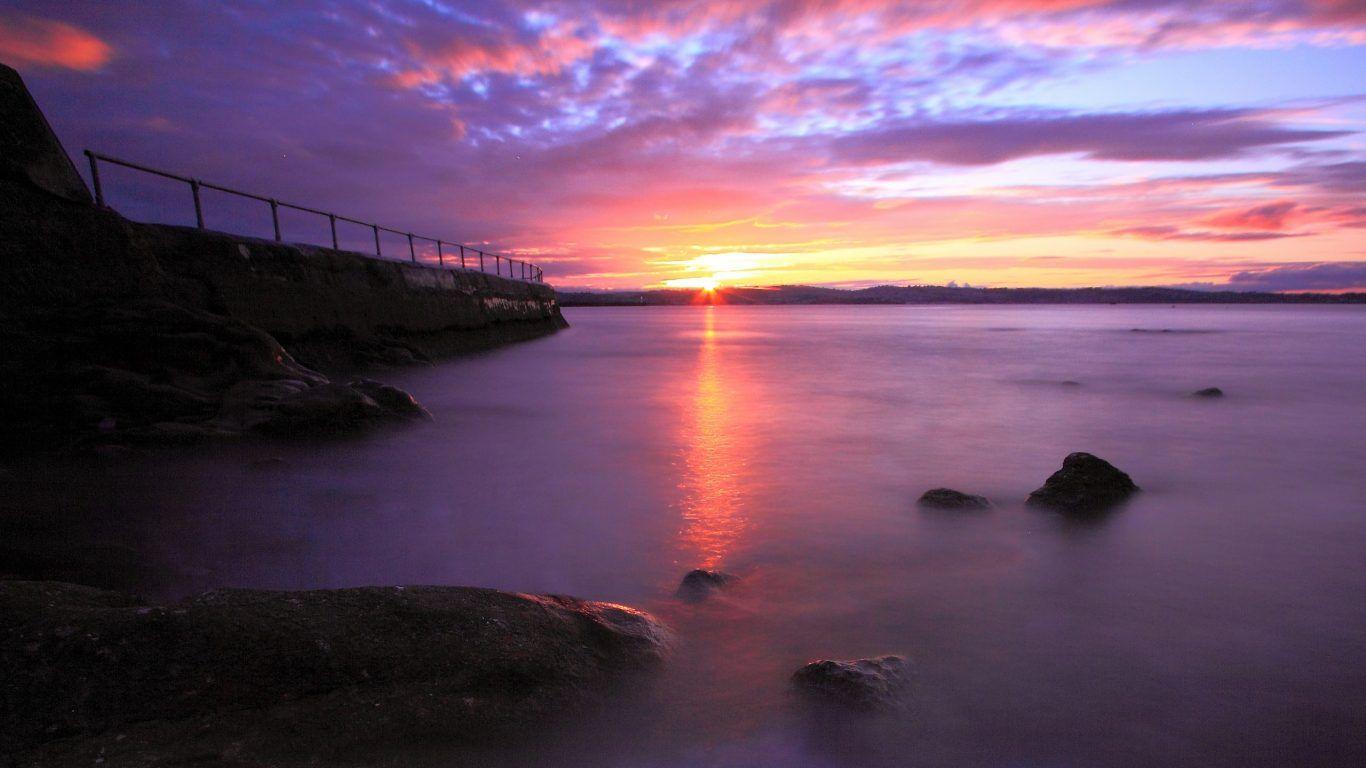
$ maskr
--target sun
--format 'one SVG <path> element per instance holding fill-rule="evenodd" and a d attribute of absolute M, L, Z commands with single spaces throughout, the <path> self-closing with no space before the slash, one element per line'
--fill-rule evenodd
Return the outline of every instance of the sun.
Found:
<path fill-rule="evenodd" d="M 715 275 L 703 276 L 670 279 L 663 281 L 664 285 L 669 288 L 686 288 L 697 289 L 706 293 L 714 293 L 721 285 L 721 279 Z"/>

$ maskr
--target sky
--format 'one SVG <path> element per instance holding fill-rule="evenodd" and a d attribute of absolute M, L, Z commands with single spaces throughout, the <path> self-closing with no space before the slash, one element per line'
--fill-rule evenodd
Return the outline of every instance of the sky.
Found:
<path fill-rule="evenodd" d="M 950 283 L 992 286 L 1174 285 L 1245 290 L 1366 290 L 1366 0 L 970 0 L 938 2 L 859 0 L 586 0 L 446 2 L 442 0 L 141 2 L 0 2 L 0 60 L 20 70 L 69 151 L 94 150 L 317 208 L 515 255 L 541 265 L 549 282 L 568 288 L 807 284 L 846 286 Z M 185 192 L 111 173 L 110 203 L 131 217 L 194 223 Z M 268 212 L 210 199 L 210 226 L 236 230 L 269 225 Z M 290 220 L 285 238 L 324 242 L 318 223 Z"/>

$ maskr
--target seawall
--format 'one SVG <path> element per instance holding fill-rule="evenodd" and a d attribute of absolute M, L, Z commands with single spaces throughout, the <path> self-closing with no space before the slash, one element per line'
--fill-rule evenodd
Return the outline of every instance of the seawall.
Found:
<path fill-rule="evenodd" d="M 399 363 L 415 358 L 436 358 L 540 336 L 565 327 L 553 287 L 472 271 L 444 269 L 411 263 L 370 258 L 360 254 L 301 244 L 290 244 L 181 227 L 140 226 L 138 236 L 172 280 L 171 289 L 178 301 L 237 319 L 267 331 L 306 365 L 344 367 L 380 362 Z"/>

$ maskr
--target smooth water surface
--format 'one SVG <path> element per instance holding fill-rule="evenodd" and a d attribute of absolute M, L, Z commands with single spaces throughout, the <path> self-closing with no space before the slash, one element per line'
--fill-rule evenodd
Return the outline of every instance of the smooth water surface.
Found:
<path fill-rule="evenodd" d="M 143 589 L 168 597 L 215 586 L 302 588 L 408 583 L 476 585 L 620 601 L 653 611 L 673 626 L 678 643 L 668 669 L 629 703 L 514 751 L 477 757 L 496 765 L 725 766 L 1228 766 L 1361 765 L 1366 750 L 1366 311 L 1352 307 L 715 307 L 570 309 L 567 332 L 473 358 L 379 375 L 410 390 L 435 414 L 435 423 L 326 446 L 246 445 L 175 460 L 14 469 L 10 486 L 34 526 L 73 520 L 156 565 L 137 568 Z M 845 718 L 807 712 L 792 700 L 786 679 L 805 660 L 905 653 L 917 668 L 909 708 L 883 716 Z M 1095 452 L 1130 473 L 1145 492 L 1125 508 L 1094 522 L 1070 522 L 1021 502 L 1075 450 Z M 726 598 L 692 606 L 671 597 L 679 578 L 692 567 L 720 568 L 743 577 Z M 919 511 L 916 496 L 937 485 L 990 496 L 997 508 L 981 514 Z M 470 755 L 421 754 L 415 764 L 465 765 Z M 1188 396 L 1207 385 L 1225 389 L 1221 401 Z"/>

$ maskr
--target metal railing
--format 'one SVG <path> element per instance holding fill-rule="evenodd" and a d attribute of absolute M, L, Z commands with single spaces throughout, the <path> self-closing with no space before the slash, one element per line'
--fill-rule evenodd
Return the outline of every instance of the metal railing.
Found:
<path fill-rule="evenodd" d="M 208 189 L 266 203 L 270 207 L 275 241 L 282 241 L 279 211 L 284 208 L 324 217 L 329 220 L 333 249 L 340 250 L 337 229 L 337 221 L 354 224 L 370 229 L 374 235 L 375 257 L 383 258 L 380 234 L 385 232 L 407 237 L 411 262 L 418 263 L 415 241 L 435 242 L 438 264 L 442 268 L 473 269 L 472 263 L 477 263 L 477 270 L 485 273 L 487 260 L 492 260 L 496 275 L 532 282 L 544 282 L 543 271 L 534 264 L 453 242 L 412 233 L 305 206 L 298 205 L 145 166 L 87 150 L 83 153 L 88 157 L 96 201 L 99 206 L 106 206 L 99 171 L 99 161 L 170 179 L 188 184 L 192 193 L 197 227 L 206 230 L 201 190 Z M 447 253 L 447 247 L 459 250 Z"/>

